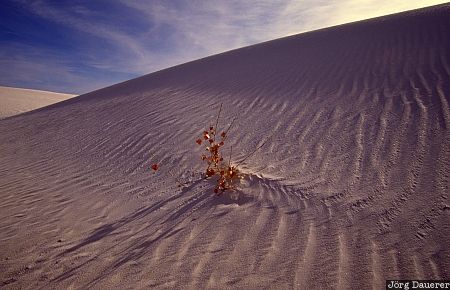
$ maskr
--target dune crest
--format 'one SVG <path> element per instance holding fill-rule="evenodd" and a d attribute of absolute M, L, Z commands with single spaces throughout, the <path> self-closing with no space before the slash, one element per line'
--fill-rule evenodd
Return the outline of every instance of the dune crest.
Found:
<path fill-rule="evenodd" d="M 58 102 L 74 97 L 76 95 L 50 92 L 44 91 L 25 89 L 18 88 L 4 87 L 0 86 L 0 119 L 12 116 L 39 108 Z"/>

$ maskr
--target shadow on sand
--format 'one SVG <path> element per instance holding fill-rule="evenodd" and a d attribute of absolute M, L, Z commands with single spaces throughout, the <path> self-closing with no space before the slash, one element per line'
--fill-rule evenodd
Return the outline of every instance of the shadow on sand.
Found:
<path fill-rule="evenodd" d="M 183 224 L 197 221 L 197 216 L 201 217 L 209 209 L 222 205 L 242 205 L 250 202 L 255 198 L 245 195 L 242 191 L 226 192 L 218 196 L 213 193 L 214 183 L 208 180 L 200 179 L 194 181 L 189 185 L 181 189 L 181 191 L 166 199 L 159 201 L 152 205 L 143 207 L 131 214 L 111 223 L 103 225 L 95 229 L 91 234 L 78 244 L 67 249 L 56 257 L 63 258 L 91 244 L 99 242 L 108 237 L 116 236 L 117 242 L 108 248 L 103 248 L 100 253 L 84 262 L 66 271 L 49 282 L 60 282 L 72 277 L 93 261 L 99 256 L 121 246 L 122 250 L 115 254 L 118 258 L 113 262 L 96 278 L 82 288 L 90 288 L 128 262 L 137 261 L 151 252 L 151 247 L 160 240 L 168 238 L 184 230 Z M 143 225 L 139 230 L 125 237 L 118 234 L 121 229 L 126 230 L 128 224 Z M 209 216 L 209 221 L 203 230 L 207 229 L 215 220 L 227 214 L 226 211 Z"/>

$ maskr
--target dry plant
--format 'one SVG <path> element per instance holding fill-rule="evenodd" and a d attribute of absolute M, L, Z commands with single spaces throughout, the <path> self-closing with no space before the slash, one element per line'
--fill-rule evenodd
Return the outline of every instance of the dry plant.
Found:
<path fill-rule="evenodd" d="M 236 118 L 233 118 L 227 129 L 221 132 L 218 129 L 219 121 L 222 110 L 222 105 L 221 103 L 216 121 L 214 125 L 211 124 L 207 130 L 203 131 L 202 137 L 196 140 L 196 142 L 200 147 L 203 143 L 207 152 L 201 155 L 201 159 L 207 163 L 207 167 L 204 174 L 204 178 L 210 178 L 217 177 L 217 183 L 213 191 L 218 195 L 220 195 L 227 190 L 234 190 L 241 179 L 243 179 L 244 175 L 237 167 L 250 157 L 263 146 L 267 141 L 267 140 L 240 161 L 234 165 L 231 165 L 231 160 L 233 148 L 231 145 L 228 161 L 225 161 L 221 150 L 222 150 L 228 137 L 228 134 Z M 179 187 L 183 187 L 186 183 L 175 177 L 172 171 L 169 171 L 170 176 L 177 182 Z M 155 173 L 160 168 L 160 164 L 156 163 L 150 166 Z"/>
<path fill-rule="evenodd" d="M 202 154 L 201 159 L 207 162 L 207 167 L 205 173 L 205 178 L 216 176 L 218 176 L 217 185 L 213 191 L 219 195 L 225 191 L 235 189 L 237 182 L 243 177 L 237 167 L 231 165 L 232 146 L 231 148 L 228 162 L 225 161 L 221 152 L 222 149 L 228 136 L 228 133 L 236 119 L 233 119 L 227 129 L 219 134 L 218 125 L 222 109 L 222 105 L 221 103 L 215 125 L 210 125 L 208 130 L 204 130 L 202 138 L 196 139 L 196 143 L 199 145 L 205 144 L 205 148 L 208 153 Z"/>

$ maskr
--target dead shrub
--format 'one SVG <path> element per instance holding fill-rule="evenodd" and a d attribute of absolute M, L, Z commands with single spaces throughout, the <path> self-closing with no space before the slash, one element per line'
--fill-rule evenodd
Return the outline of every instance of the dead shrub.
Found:
<path fill-rule="evenodd" d="M 208 129 L 203 132 L 202 137 L 196 140 L 196 143 L 200 146 L 204 143 L 206 153 L 201 155 L 201 160 L 207 162 L 207 167 L 205 171 L 205 178 L 217 176 L 218 177 L 214 192 L 220 195 L 225 191 L 235 189 L 238 182 L 242 177 L 242 173 L 238 170 L 237 166 L 232 166 L 231 163 L 232 148 L 231 146 L 228 162 L 225 161 L 221 151 L 224 146 L 228 136 L 228 133 L 235 120 L 234 118 L 226 130 L 221 132 L 218 129 L 218 124 L 223 105 L 221 103 L 215 125 L 210 125 Z"/>

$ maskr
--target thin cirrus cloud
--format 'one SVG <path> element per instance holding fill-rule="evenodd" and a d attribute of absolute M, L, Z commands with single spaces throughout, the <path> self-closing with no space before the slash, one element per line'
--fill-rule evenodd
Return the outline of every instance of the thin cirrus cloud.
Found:
<path fill-rule="evenodd" d="M 2 4 L 0 16 L 4 20 L 0 27 L 0 66 L 5 69 L 0 70 L 0 85 L 32 88 L 73 93 L 83 93 L 135 77 L 199 58 L 256 43 L 307 31 L 446 2 L 445 1 L 353 0 L 302 0 L 298 1 L 278 0 L 246 1 L 242 0 L 214 1 L 189 0 L 169 1 L 157 0 L 153 1 L 125 0 L 108 1 L 104 0 L 90 1 L 46 1 L 5 0 Z"/>

